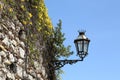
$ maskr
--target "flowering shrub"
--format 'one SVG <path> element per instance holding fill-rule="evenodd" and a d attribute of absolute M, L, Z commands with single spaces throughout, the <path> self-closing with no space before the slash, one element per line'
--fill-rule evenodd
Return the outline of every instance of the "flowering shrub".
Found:
<path fill-rule="evenodd" d="M 14 13 L 14 15 L 13 14 L 9 16 L 16 16 L 17 16 L 19 20 L 24 24 L 22 25 L 28 25 L 34 23 L 34 28 L 35 26 L 36 25 L 38 29 L 40 30 L 38 27 L 41 27 L 41 30 L 42 30 L 46 31 L 51 32 L 51 31 L 53 28 L 51 21 L 48 15 L 47 10 L 44 4 L 44 0 L 11 0 L 5 1 L 7 0 L 2 0 L 2 2 L 9 5 L 10 6 L 6 6 L 9 7 L 5 9 L 7 9 L 5 13 L 4 11 L 5 14 Z M 1 10 L 3 6 L 1 4 L 0 6 L 0 10 Z"/>
<path fill-rule="evenodd" d="M 0 5 L 0 9 L 1 11 L 3 7 L 4 9 L 4 10 L 2 14 L 3 16 L 1 17 L 6 18 L 8 17 L 14 21 L 14 18 L 18 17 L 17 18 L 23 25 L 26 32 L 27 36 L 26 44 L 28 44 L 30 50 L 30 54 L 28 58 L 28 60 L 29 58 L 31 62 L 30 64 L 34 62 L 34 60 L 39 59 L 40 50 L 39 50 L 45 43 L 49 37 L 53 35 L 53 26 L 47 12 L 47 10 L 44 3 L 44 0 L 1 0 L 5 5 L 6 6 Z M 39 42 L 39 46 L 36 45 L 36 42 Z"/>
<path fill-rule="evenodd" d="M 6 19 L 6 18 L 11 20 L 14 21 L 17 19 L 23 24 L 22 30 L 23 28 L 26 33 L 26 38 L 25 42 L 26 46 L 26 55 L 28 52 L 27 58 L 25 59 L 27 59 L 29 63 L 26 65 L 34 67 L 34 61 L 36 61 L 40 62 L 39 59 L 41 54 L 44 58 L 45 56 L 44 61 L 46 62 L 42 62 L 47 64 L 44 64 L 48 67 L 50 66 L 54 66 L 54 64 L 51 64 L 51 61 L 56 60 L 62 57 L 68 57 L 73 53 L 70 53 L 70 46 L 66 47 L 63 44 L 64 39 L 65 41 L 64 35 L 61 31 L 62 27 L 61 29 L 62 24 L 61 19 L 55 28 L 53 30 L 53 26 L 47 12 L 47 10 L 44 3 L 44 0 L 0 0 L 0 2 L 4 3 L 5 4 L 0 4 L 0 15 L 2 11 L 2 18 Z M 55 73 L 57 77 L 58 78 L 60 77 L 58 77 L 61 72 L 61 70 L 59 70 L 56 72 L 53 71 L 55 70 L 50 70 L 51 73 L 49 73 L 53 76 L 52 74 Z M 55 80 L 59 80 L 60 79 L 55 79 Z M 47 56 L 47 60 L 46 58 Z"/>

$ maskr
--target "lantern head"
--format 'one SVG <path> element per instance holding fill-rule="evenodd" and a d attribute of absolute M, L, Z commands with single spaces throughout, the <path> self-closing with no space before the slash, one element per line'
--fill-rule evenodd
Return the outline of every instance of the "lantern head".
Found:
<path fill-rule="evenodd" d="M 85 32 L 79 32 L 78 38 L 74 40 L 75 46 L 76 46 L 77 54 L 81 59 L 84 59 L 85 57 L 88 53 L 88 49 L 90 40 L 85 36 Z"/>

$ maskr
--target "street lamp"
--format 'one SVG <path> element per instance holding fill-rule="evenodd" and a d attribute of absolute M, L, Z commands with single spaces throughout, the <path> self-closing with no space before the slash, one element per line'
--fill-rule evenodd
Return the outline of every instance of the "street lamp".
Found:
<path fill-rule="evenodd" d="M 90 40 L 85 36 L 85 32 L 79 32 L 79 34 L 78 38 L 74 40 L 75 46 L 76 46 L 77 54 L 82 60 L 83 60 L 88 53 L 88 48 Z"/>
<path fill-rule="evenodd" d="M 86 37 L 85 32 L 86 31 L 83 31 L 79 32 L 78 38 L 74 40 L 74 41 L 76 48 L 77 52 L 77 56 L 81 57 L 79 58 L 81 59 L 71 60 L 66 60 L 68 59 L 62 60 L 55 60 L 52 62 L 55 70 L 57 70 L 61 68 L 62 67 L 67 64 L 71 64 L 72 66 L 73 63 L 77 63 L 79 61 L 83 61 L 83 60 L 86 56 L 88 53 L 88 48 L 90 40 Z"/>

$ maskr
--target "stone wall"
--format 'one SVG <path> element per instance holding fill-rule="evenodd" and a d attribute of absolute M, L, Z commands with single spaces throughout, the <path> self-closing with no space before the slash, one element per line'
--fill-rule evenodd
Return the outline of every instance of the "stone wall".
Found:
<path fill-rule="evenodd" d="M 27 71 L 25 68 L 25 60 L 26 50 L 24 40 L 23 42 L 21 38 L 20 40 L 19 30 L 20 31 L 22 27 L 23 29 L 23 25 L 18 21 L 20 20 L 17 20 L 13 21 L 8 18 L 9 19 L 4 19 L 0 18 L 0 80 L 49 80 L 48 77 L 45 67 L 42 65 L 43 61 L 42 54 L 40 57 L 40 62 L 34 61 L 34 65 L 36 66 L 32 67 L 27 66 Z"/>
<path fill-rule="evenodd" d="M 50 36 L 52 31 L 51 27 L 52 25 L 50 22 L 46 9 L 44 5 L 44 1 L 43 0 L 39 0 L 39 4 L 43 4 L 37 8 L 33 6 L 34 4 L 34 0 L 32 1 L 33 3 L 27 2 L 27 4 L 25 0 L 13 0 L 8 1 L 4 0 L 0 0 L 0 80 L 56 80 L 55 74 L 55 70 L 53 69 L 53 64 L 51 64 L 51 60 L 55 57 L 50 53 L 53 53 L 50 47 L 51 46 L 50 43 L 46 39 Z M 31 24 L 27 24 L 32 26 L 31 27 L 24 24 L 25 23 L 24 18 L 22 21 L 21 17 L 23 17 L 23 15 L 26 21 L 26 18 L 31 18 L 27 21 L 32 21 Z M 35 16 L 33 16 L 39 9 L 43 9 L 37 14 L 47 14 L 39 18 L 38 17 L 39 15 L 36 18 L 36 14 Z M 34 39 L 35 38 L 31 36 L 35 33 L 38 38 Z M 35 46 L 32 47 L 33 50 L 36 49 L 33 53 L 31 49 L 31 44 Z M 37 22 L 39 25 L 40 24 L 38 28 L 37 24 L 35 27 L 35 23 Z M 26 34 L 30 31 L 31 31 L 31 34 L 32 35 Z M 17 6 L 19 3 L 19 1 L 21 1 L 21 5 Z M 32 44 L 31 41 L 34 40 L 35 43 Z M 22 10 L 18 10 L 24 7 L 24 9 Z M 31 6 L 31 10 L 27 8 Z M 26 16 L 24 13 L 30 14 Z M 20 35 L 24 33 L 27 35 Z M 9 1 L 13 1 L 12 5 L 11 2 Z M 36 27 L 38 30 L 35 31 Z M 36 53 L 35 51 L 38 51 L 36 55 Z M 29 58 L 32 57 L 32 59 Z M 26 11 L 23 10 L 25 9 Z M 46 26 L 48 25 L 49 27 Z M 51 68 L 52 66 L 52 69 L 49 68 Z M 39 23 L 38 22 L 39 21 L 40 21 Z"/>

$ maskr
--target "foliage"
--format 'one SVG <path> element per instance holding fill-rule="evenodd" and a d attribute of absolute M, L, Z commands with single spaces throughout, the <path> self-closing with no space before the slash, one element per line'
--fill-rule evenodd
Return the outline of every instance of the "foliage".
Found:
<path fill-rule="evenodd" d="M 70 51 L 70 46 L 68 46 L 66 47 L 63 43 L 65 39 L 64 37 L 64 33 L 62 33 L 62 22 L 60 19 L 59 22 L 55 28 L 54 29 L 51 21 L 48 15 L 46 5 L 45 7 L 44 0 L 0 0 L 6 5 L 1 5 L 0 3 L 0 13 L 2 10 L 2 18 L 6 19 L 8 18 L 14 21 L 17 19 L 22 23 L 24 27 L 21 27 L 22 30 L 23 28 L 26 32 L 27 37 L 25 42 L 30 51 L 28 51 L 29 55 L 28 54 L 29 65 L 34 66 L 34 61 L 39 61 L 39 58 L 40 54 L 50 55 L 53 59 L 57 59 L 57 60 L 61 58 L 62 57 L 69 57 L 72 53 Z M 57 80 L 59 80 L 59 73 L 60 75 L 63 71 L 61 70 L 57 70 L 59 71 L 56 71 Z M 48 64 L 50 60 L 48 59 Z M 44 51 L 45 49 L 47 51 Z M 45 52 L 48 51 L 47 53 Z M 42 49 L 43 51 L 41 51 Z"/>
<path fill-rule="evenodd" d="M 54 49 L 53 47 L 54 51 L 53 49 L 55 56 L 55 57 L 58 61 L 61 57 L 68 57 L 74 53 L 70 52 L 70 46 L 69 44 L 66 48 L 63 42 L 65 41 L 64 33 L 62 33 L 61 29 L 62 31 L 62 22 L 60 19 L 59 22 L 57 25 L 58 26 L 54 28 L 54 34 L 53 39 L 53 43 Z M 61 69 L 56 71 L 57 80 L 61 80 L 60 74 L 64 73 L 63 72 Z"/>
<path fill-rule="evenodd" d="M 54 53 L 56 58 L 67 57 L 69 57 L 72 53 L 70 51 L 70 45 L 66 47 L 65 46 L 63 42 L 65 41 L 64 33 L 62 33 L 61 29 L 62 31 L 62 26 L 61 28 L 62 24 L 62 22 L 60 19 L 59 22 L 57 25 L 58 26 L 54 28 L 54 35 L 53 39 L 54 43 L 53 46 L 54 44 Z"/>
<path fill-rule="evenodd" d="M 50 19 L 48 15 L 47 10 L 44 3 L 44 0 L 2 0 L 3 3 L 7 5 L 0 5 L 0 11 L 3 8 L 4 9 L 2 13 L 2 18 L 8 18 L 12 20 L 18 19 L 23 25 L 24 27 L 20 28 L 25 30 L 27 36 L 26 43 L 29 47 L 30 51 L 29 54 L 30 54 L 28 58 L 29 58 L 31 62 L 30 64 L 33 63 L 34 60 L 38 60 L 39 57 L 38 57 L 41 52 L 41 54 L 44 53 L 40 51 L 41 47 L 45 44 L 47 38 L 52 35 L 53 31 L 53 27 Z M 38 44 L 35 42 L 39 42 Z"/>

